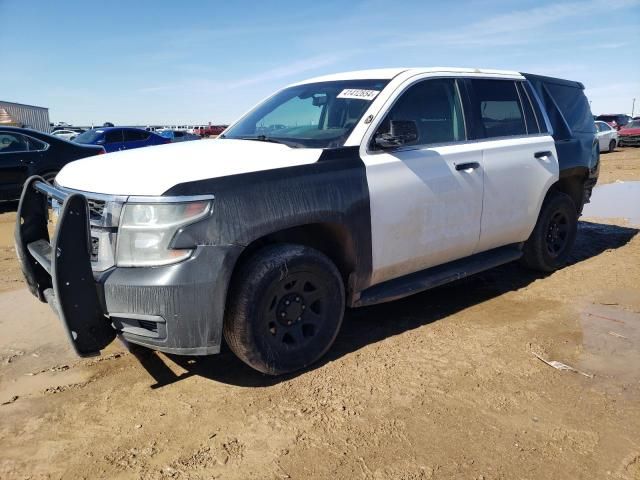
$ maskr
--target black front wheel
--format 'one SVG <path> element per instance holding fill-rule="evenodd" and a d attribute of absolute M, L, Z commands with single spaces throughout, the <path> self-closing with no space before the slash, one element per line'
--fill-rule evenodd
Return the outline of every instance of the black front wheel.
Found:
<path fill-rule="evenodd" d="M 609 153 L 614 152 L 614 151 L 616 147 L 616 142 L 615 140 L 611 140 L 609 145 L 609 149 L 608 151 Z"/>
<path fill-rule="evenodd" d="M 565 265 L 573 247 L 577 232 L 577 222 L 578 218 L 576 206 L 569 196 L 557 191 L 552 191 L 544 201 L 536 224 L 530 238 L 525 242 L 521 263 L 529 268 L 546 272 L 552 272 Z"/>
<path fill-rule="evenodd" d="M 243 361 L 256 370 L 271 375 L 285 374 L 307 367 L 322 357 L 334 342 L 342 322 L 345 305 L 344 287 L 340 273 L 331 260 L 319 251 L 305 246 L 289 244 L 277 244 L 265 247 L 257 252 L 240 266 L 233 279 L 229 294 L 224 324 L 224 336 L 231 350 Z"/>

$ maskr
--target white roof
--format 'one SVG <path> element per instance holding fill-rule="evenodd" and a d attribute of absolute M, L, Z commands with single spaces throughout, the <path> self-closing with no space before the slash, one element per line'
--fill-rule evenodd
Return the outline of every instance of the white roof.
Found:
<path fill-rule="evenodd" d="M 413 68 L 397 68 L 375 69 L 363 70 L 331 74 L 312 78 L 299 82 L 294 83 L 293 85 L 330 81 L 371 79 L 391 79 L 402 73 L 413 75 L 425 73 L 458 73 L 483 74 L 514 78 L 523 78 L 521 74 L 515 71 L 488 69 L 445 67 L 415 67 Z"/>

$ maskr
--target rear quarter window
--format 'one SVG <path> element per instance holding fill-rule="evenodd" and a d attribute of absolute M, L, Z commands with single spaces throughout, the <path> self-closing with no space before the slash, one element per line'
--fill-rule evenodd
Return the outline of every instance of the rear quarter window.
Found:
<path fill-rule="evenodd" d="M 593 119 L 586 96 L 584 95 L 583 90 L 579 88 L 552 83 L 547 83 L 546 86 L 558 106 L 571 130 L 578 132 L 594 132 L 594 124 Z"/>

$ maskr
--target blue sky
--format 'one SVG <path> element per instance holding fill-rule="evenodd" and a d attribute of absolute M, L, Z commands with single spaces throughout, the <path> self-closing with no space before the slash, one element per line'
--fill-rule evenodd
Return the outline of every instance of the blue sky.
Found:
<path fill-rule="evenodd" d="M 106 121 L 123 124 L 231 122 L 258 101 L 287 83 L 321 74 L 358 69 L 400 66 L 453 66 L 497 68 L 530 72 L 578 80 L 585 83 L 594 113 L 631 112 L 632 97 L 637 97 L 636 114 L 640 111 L 640 0 L 526 1 L 404 1 L 398 0 L 324 1 L 163 1 L 112 0 L 108 2 L 0 0 L 0 99 L 50 107 L 50 120 L 81 124 L 101 124 Z"/>

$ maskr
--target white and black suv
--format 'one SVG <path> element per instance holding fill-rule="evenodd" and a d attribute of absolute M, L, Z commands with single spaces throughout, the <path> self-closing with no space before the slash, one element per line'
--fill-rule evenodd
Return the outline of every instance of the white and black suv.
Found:
<path fill-rule="evenodd" d="M 16 245 L 25 278 L 34 295 L 50 304 L 62 320 L 78 355 L 95 355 L 119 334 L 128 342 L 175 354 L 200 355 L 219 353 L 223 336 L 237 357 L 261 372 L 279 374 L 301 369 L 322 357 L 337 336 L 346 307 L 357 307 L 398 299 L 519 258 L 528 267 L 548 272 L 563 266 L 575 240 L 578 217 L 598 176 L 598 157 L 593 120 L 580 83 L 514 72 L 450 68 L 421 68 L 360 71 L 316 78 L 281 89 L 228 128 L 217 140 L 182 143 L 114 153 L 72 162 L 58 174 L 54 187 L 33 176 L 24 187 L 16 227 Z M 48 221 L 56 221 L 55 234 L 49 238 Z"/>

